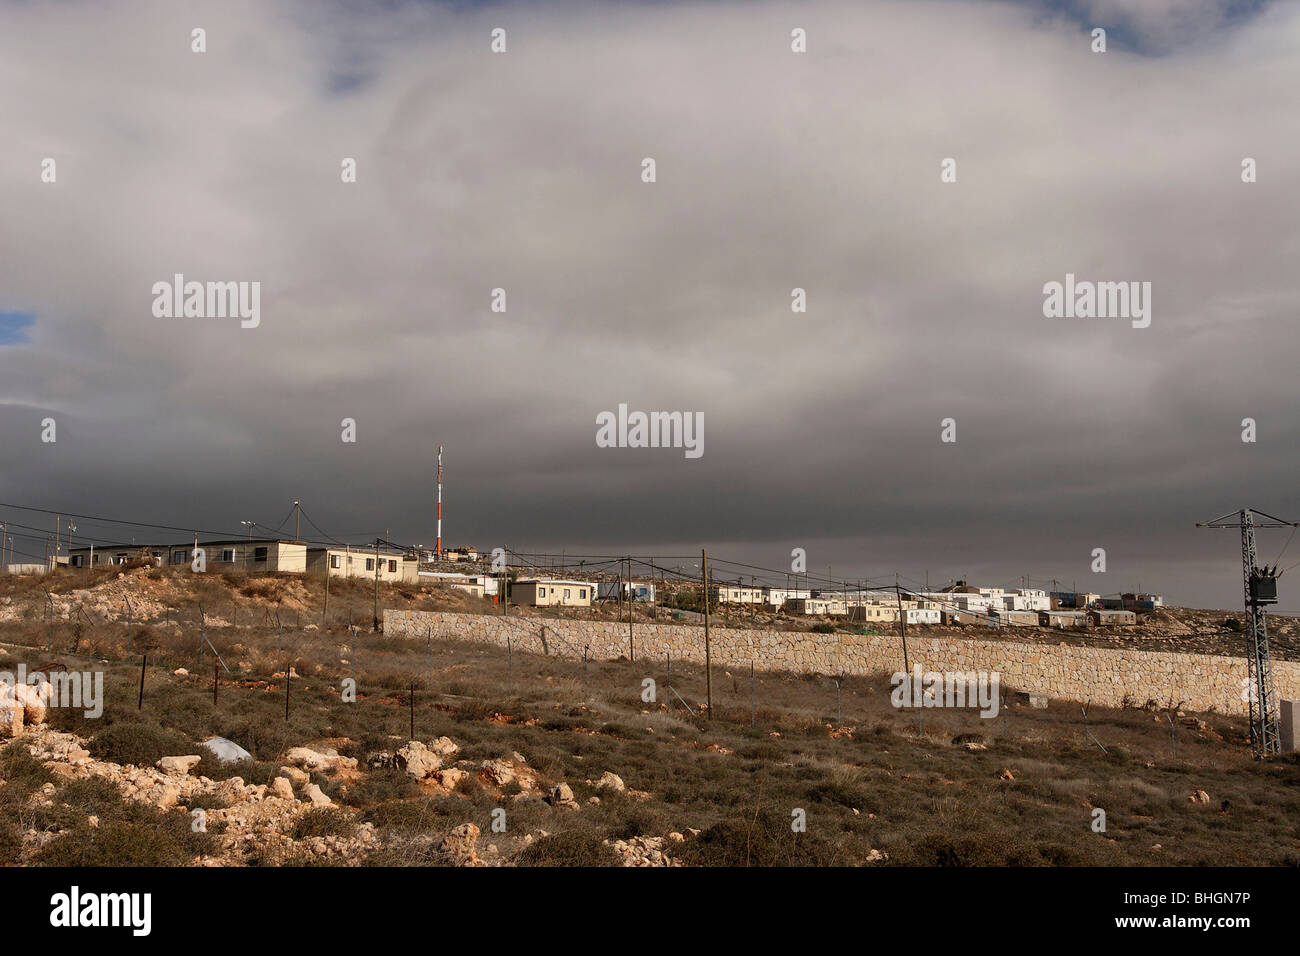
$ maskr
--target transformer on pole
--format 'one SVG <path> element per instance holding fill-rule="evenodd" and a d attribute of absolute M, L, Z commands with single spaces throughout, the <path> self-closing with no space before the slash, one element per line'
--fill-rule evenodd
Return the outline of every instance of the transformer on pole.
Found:
<path fill-rule="evenodd" d="M 1257 758 L 1280 753 L 1278 700 L 1274 686 L 1264 607 L 1277 603 L 1277 567 L 1258 567 L 1254 530 L 1260 528 L 1300 527 L 1300 523 L 1288 521 L 1247 508 L 1223 516 L 1210 522 L 1198 523 L 1197 527 L 1224 528 L 1240 528 L 1242 536 L 1242 555 L 1247 644 L 1248 682 L 1245 692 L 1249 705 L 1252 751 Z"/>

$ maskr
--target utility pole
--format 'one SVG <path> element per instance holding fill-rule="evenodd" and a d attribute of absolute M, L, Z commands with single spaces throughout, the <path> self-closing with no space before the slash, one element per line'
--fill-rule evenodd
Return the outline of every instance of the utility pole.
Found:
<path fill-rule="evenodd" d="M 630 557 L 627 558 L 628 578 L 628 614 L 629 636 L 629 661 L 635 662 L 633 636 L 633 608 L 632 604 L 634 596 L 631 577 L 632 571 L 632 561 Z"/>
<path fill-rule="evenodd" d="M 707 549 L 702 549 L 702 572 L 704 607 L 704 625 L 706 684 L 706 696 L 708 711 L 708 719 L 711 720 L 713 711 L 712 704 L 711 655 L 709 628 L 709 591 L 707 561 Z"/>
<path fill-rule="evenodd" d="M 650 591 L 652 607 L 651 614 L 651 619 L 657 621 L 657 591 L 655 587 L 653 557 L 649 561 L 650 575 Z"/>
<path fill-rule="evenodd" d="M 618 615 L 621 619 L 623 609 L 624 593 L 624 560 L 619 558 L 619 567 L 615 583 L 618 606 Z"/>
<path fill-rule="evenodd" d="M 331 574 L 331 550 L 327 545 L 324 555 L 324 603 L 322 615 L 322 632 L 327 631 L 329 587 L 329 582 Z"/>
<path fill-rule="evenodd" d="M 295 542 L 300 541 L 300 501 L 298 500 L 293 501 L 295 513 Z"/>
<path fill-rule="evenodd" d="M 1197 527 L 1222 528 L 1240 528 L 1242 537 L 1242 556 L 1247 642 L 1248 682 L 1247 694 L 1250 716 L 1252 752 L 1257 759 L 1280 752 L 1278 703 L 1273 679 L 1264 608 L 1268 605 L 1277 603 L 1277 567 L 1257 567 L 1254 528 L 1300 527 L 1300 522 L 1292 522 L 1246 508 L 1205 523 L 1197 523 Z"/>
<path fill-rule="evenodd" d="M 896 595 L 898 606 L 899 618 L 904 656 L 905 672 L 910 674 L 910 667 L 906 639 L 906 612 L 902 605 L 901 592 L 898 581 L 896 576 Z"/>
<path fill-rule="evenodd" d="M 379 628 L 379 581 L 380 577 L 379 572 L 379 541 L 376 537 L 375 544 L 375 567 L 374 590 L 374 607 L 372 625 L 372 632 L 377 632 Z"/>
<path fill-rule="evenodd" d="M 437 458 L 437 519 L 436 542 L 436 560 L 442 560 L 442 531 L 441 527 L 442 511 L 442 458 L 443 446 L 439 444 Z"/>

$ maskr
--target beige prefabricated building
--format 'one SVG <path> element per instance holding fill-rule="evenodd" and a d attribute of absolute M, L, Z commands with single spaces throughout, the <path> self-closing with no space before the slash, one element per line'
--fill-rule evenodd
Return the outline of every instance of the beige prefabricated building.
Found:
<path fill-rule="evenodd" d="M 303 573 L 306 569 L 307 547 L 304 543 L 279 540 L 234 539 L 225 541 L 200 542 L 200 546 L 204 551 L 205 563 L 208 569 L 231 569 L 246 568 L 253 571 Z M 184 550 L 188 556 L 179 562 L 175 561 L 169 563 L 188 563 L 193 560 L 192 548 L 171 548 L 172 552 Z"/>
<path fill-rule="evenodd" d="M 884 623 L 897 622 L 899 618 L 899 608 L 880 605 L 863 604 L 849 608 L 849 617 L 852 622 L 879 622 Z"/>
<path fill-rule="evenodd" d="M 517 604 L 535 606 L 590 606 L 595 586 L 592 582 L 545 579 L 529 579 L 514 582 L 510 588 L 510 600 Z"/>
<path fill-rule="evenodd" d="M 303 573 L 307 566 L 307 547 L 305 543 L 285 540 L 236 538 L 237 539 L 200 541 L 197 547 L 203 551 L 205 568 L 209 570 L 225 570 L 246 569 L 259 572 Z M 125 563 L 144 556 L 152 556 L 165 565 L 191 565 L 195 557 L 194 544 L 179 543 L 175 544 L 79 546 L 69 549 L 68 562 L 71 567 L 89 567 Z"/>
<path fill-rule="evenodd" d="M 414 582 L 418 580 L 418 560 L 392 551 L 344 548 L 313 548 L 308 551 L 307 566 L 308 573 L 324 575 L 328 571 L 329 576 L 338 578 L 359 577 L 388 583 L 395 582 Z M 378 561 L 378 575 L 376 575 L 376 561 Z"/>

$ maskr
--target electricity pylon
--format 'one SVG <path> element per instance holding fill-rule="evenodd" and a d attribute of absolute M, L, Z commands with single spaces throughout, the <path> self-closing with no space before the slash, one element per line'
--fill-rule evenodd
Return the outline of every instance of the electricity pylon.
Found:
<path fill-rule="evenodd" d="M 1222 528 L 1240 528 L 1242 537 L 1242 554 L 1245 608 L 1247 625 L 1248 683 L 1245 692 L 1249 703 L 1252 751 L 1257 758 L 1280 753 L 1278 702 L 1274 685 L 1265 618 L 1265 606 L 1277 603 L 1277 567 L 1258 567 L 1254 532 L 1256 528 L 1300 527 L 1300 523 L 1288 521 L 1247 508 L 1204 523 L 1197 523 L 1197 527 Z"/>

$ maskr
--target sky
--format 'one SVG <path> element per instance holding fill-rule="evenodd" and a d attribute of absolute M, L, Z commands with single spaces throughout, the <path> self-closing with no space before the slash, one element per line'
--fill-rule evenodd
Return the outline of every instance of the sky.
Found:
<path fill-rule="evenodd" d="M 841 580 L 1051 585 L 1053 579 L 1106 594 L 1143 587 L 1187 606 L 1240 606 L 1239 537 L 1194 525 L 1244 506 L 1298 520 L 1297 348 L 1300 4 L 1204 0 L 912 0 L 905 2 L 174 3 L 144 2 L 0 4 L 0 443 L 0 518 L 53 531 L 55 517 L 17 506 L 241 534 L 244 519 L 280 529 L 296 498 L 322 536 L 433 545 L 436 446 L 445 446 L 444 544 L 607 555 L 711 556 L 783 572 L 802 547 L 811 573 Z M 680 448 L 598 447 L 596 417 L 619 407 L 703 416 L 703 455 L 689 459 Z M 1120 318 L 1045 317 L 1044 284 L 1078 280 L 1151 283 L 1149 327 Z M 180 273 L 190 282 L 260 282 L 260 320 L 156 315 L 154 286 Z M 1260 533 L 1260 560 L 1300 563 L 1287 530 Z M 151 533 L 82 518 L 76 535 L 103 543 Z M 1300 613 L 1300 591 L 1282 579 L 1282 609 Z M 1107 51 L 1093 52 L 1093 28 L 1107 29 Z M 806 290 L 806 312 L 791 311 L 794 288 Z M 806 31 L 806 53 L 791 50 L 793 29 Z M 43 553 L 40 532 L 17 547 Z"/>

